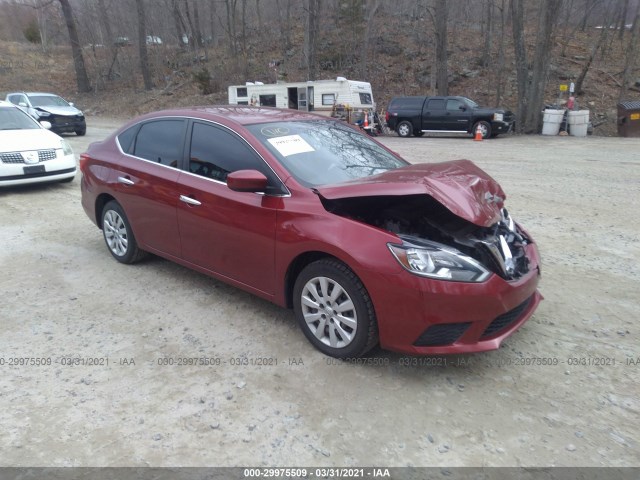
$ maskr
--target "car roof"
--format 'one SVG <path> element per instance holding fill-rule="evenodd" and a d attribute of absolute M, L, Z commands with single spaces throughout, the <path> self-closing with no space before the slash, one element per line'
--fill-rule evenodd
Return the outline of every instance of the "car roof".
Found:
<path fill-rule="evenodd" d="M 133 123 L 156 118 L 174 116 L 194 117 L 206 120 L 229 122 L 241 125 L 246 125 L 262 123 L 285 121 L 306 121 L 319 120 L 338 121 L 329 117 L 295 110 L 283 109 L 268 107 L 264 107 L 229 105 L 217 105 L 213 106 L 202 106 L 165 110 L 153 112 L 138 118 Z"/>
<path fill-rule="evenodd" d="M 21 91 L 17 92 L 11 92 L 7 94 L 7 96 L 12 95 L 16 95 L 20 94 L 30 96 L 38 95 L 39 96 L 53 96 L 58 97 L 59 95 L 51 93 L 45 92 L 30 92 Z"/>

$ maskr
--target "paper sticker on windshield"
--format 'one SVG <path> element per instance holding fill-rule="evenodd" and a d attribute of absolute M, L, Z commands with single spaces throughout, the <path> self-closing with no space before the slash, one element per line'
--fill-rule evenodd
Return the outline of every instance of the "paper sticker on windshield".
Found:
<path fill-rule="evenodd" d="M 289 135 L 276 138 L 268 139 L 268 142 L 274 146 L 281 155 L 285 157 L 301 153 L 311 152 L 315 151 L 313 147 L 306 142 L 303 138 L 298 135 Z"/>

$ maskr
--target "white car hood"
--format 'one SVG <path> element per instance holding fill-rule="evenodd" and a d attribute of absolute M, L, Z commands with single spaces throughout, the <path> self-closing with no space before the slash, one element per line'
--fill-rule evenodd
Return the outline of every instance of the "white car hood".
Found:
<path fill-rule="evenodd" d="M 38 106 L 33 108 L 36 110 L 40 110 L 48 112 L 55 115 L 66 116 L 71 116 L 80 115 L 83 113 L 75 107 L 67 106 Z"/>
<path fill-rule="evenodd" d="M 61 141 L 61 137 L 45 129 L 25 129 L 21 130 L 0 130 L 0 152 L 10 152 L 34 150 L 49 149 L 53 148 L 58 149 L 62 148 Z"/>

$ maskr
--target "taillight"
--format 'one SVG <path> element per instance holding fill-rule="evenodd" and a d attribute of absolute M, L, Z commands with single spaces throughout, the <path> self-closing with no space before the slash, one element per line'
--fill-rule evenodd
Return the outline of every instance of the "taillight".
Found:
<path fill-rule="evenodd" d="M 390 115 L 388 110 L 385 114 L 385 121 L 388 122 L 390 118 Z"/>
<path fill-rule="evenodd" d="M 84 171 L 85 167 L 85 164 L 92 158 L 86 153 L 81 153 L 79 159 L 79 163 L 80 169 Z"/>

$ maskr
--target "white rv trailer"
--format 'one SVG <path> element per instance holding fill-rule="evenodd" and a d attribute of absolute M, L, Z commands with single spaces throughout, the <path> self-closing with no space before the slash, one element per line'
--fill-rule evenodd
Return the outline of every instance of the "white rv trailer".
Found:
<path fill-rule="evenodd" d="M 374 109 L 375 105 L 372 93 L 371 84 L 367 82 L 348 80 L 342 76 L 334 80 L 323 80 L 315 81 L 267 84 L 259 82 L 248 82 L 244 85 L 228 86 L 228 100 L 230 105 L 251 105 L 293 109 L 314 112 L 329 115 L 334 111 L 334 105 L 338 105 L 353 111 Z"/>

